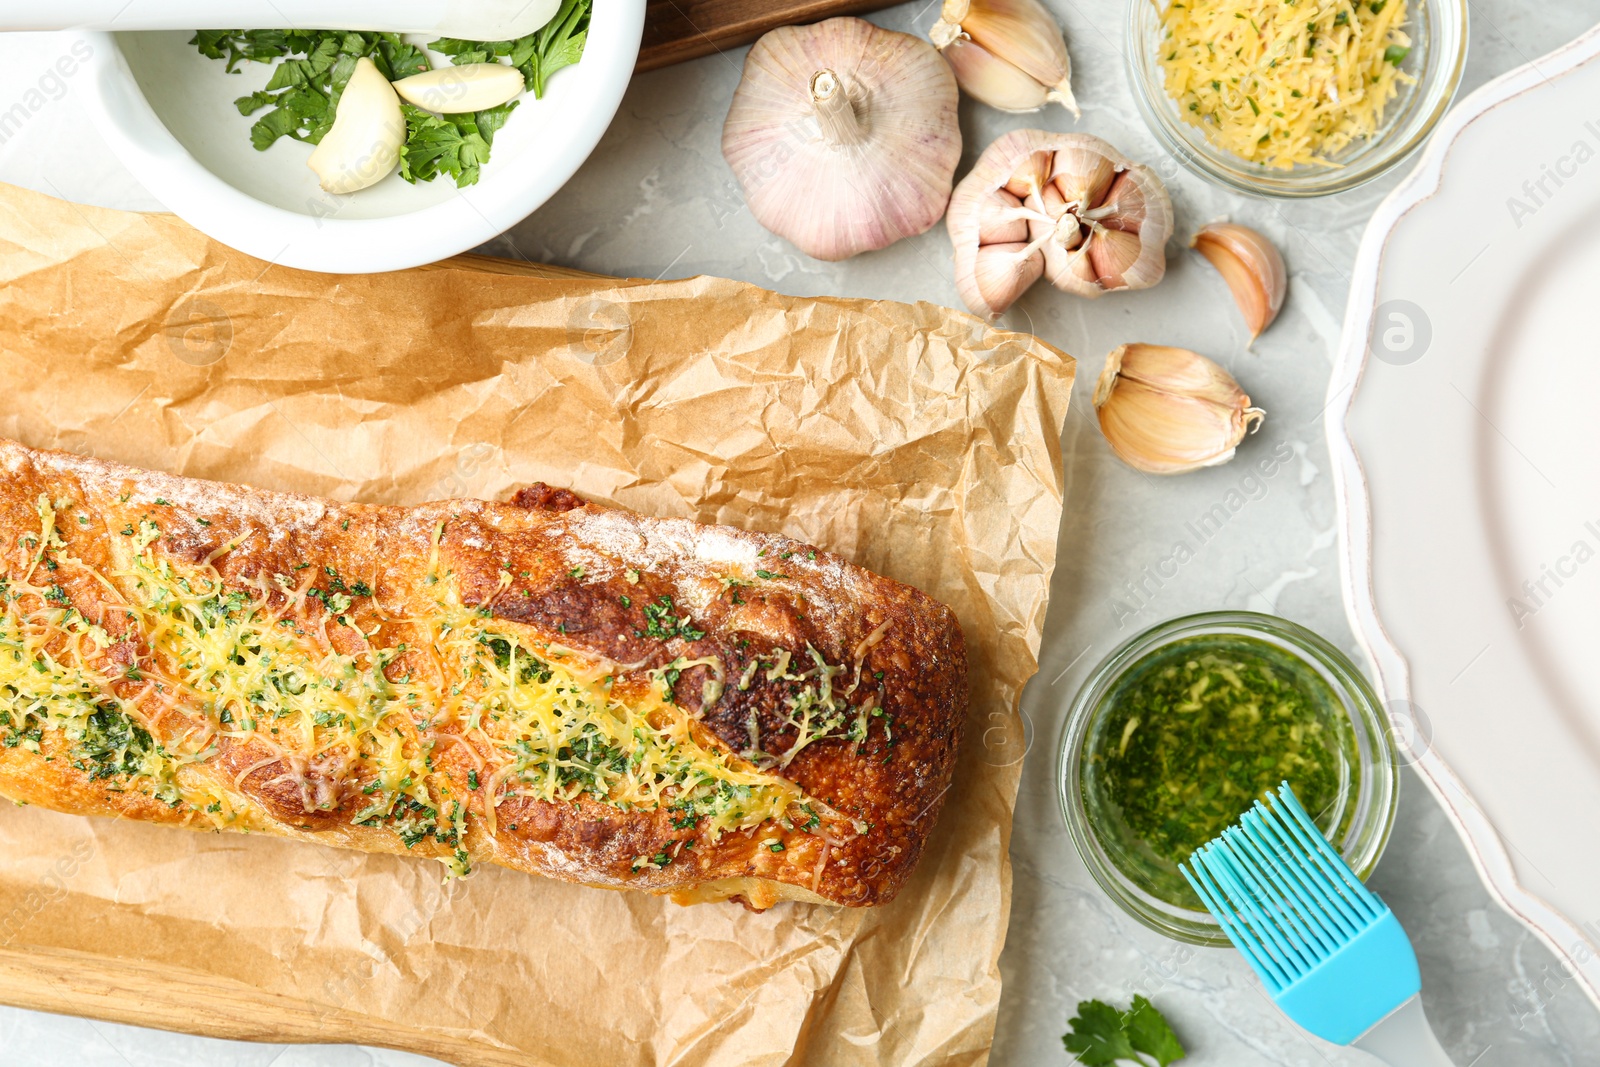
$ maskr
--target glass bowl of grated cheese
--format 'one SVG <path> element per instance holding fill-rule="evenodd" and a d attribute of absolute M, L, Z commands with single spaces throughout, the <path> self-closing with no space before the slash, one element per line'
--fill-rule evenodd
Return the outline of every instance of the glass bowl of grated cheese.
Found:
<path fill-rule="evenodd" d="M 1463 72 L 1467 43 L 1468 0 L 1129 0 L 1127 55 L 1130 79 L 1142 116 L 1165 148 L 1190 169 L 1216 182 L 1244 191 L 1281 197 L 1313 197 L 1354 188 L 1388 170 L 1423 142 L 1452 100 Z"/>

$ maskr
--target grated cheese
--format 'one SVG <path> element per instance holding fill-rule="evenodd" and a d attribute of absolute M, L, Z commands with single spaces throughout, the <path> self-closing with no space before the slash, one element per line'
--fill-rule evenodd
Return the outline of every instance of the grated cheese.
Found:
<path fill-rule="evenodd" d="M 400 620 L 408 642 L 382 648 L 371 643 L 388 617 L 364 586 L 346 587 L 335 572 L 261 576 L 259 589 L 229 588 L 209 561 L 194 569 L 159 558 L 143 528 L 112 543 L 119 560 L 103 574 L 72 557 L 55 531 L 55 508 L 40 500 L 41 541 L 25 576 L 0 583 L 0 743 L 38 750 L 48 731 L 59 731 L 91 778 L 112 777 L 216 824 L 244 828 L 263 815 L 238 788 L 258 767 L 281 764 L 308 811 L 336 809 L 356 792 L 366 800 L 352 822 L 390 829 L 410 847 L 431 838 L 449 850 L 452 871 L 466 873 L 467 794 L 479 795 L 491 830 L 496 806 L 513 796 L 572 802 L 585 797 L 624 810 L 670 810 L 681 829 L 696 825 L 710 838 L 771 823 L 816 827 L 815 803 L 795 784 L 697 737 L 692 720 L 659 684 L 619 696 L 609 669 L 461 602 L 454 580 L 430 571 L 436 610 Z M 124 631 L 115 636 L 88 620 L 38 576 L 49 552 L 49 565 L 90 571 L 116 604 L 108 613 Z M 272 753 L 224 785 L 184 770 L 215 755 L 222 739 L 255 744 Z M 466 745 L 473 768 L 466 791 L 435 770 L 433 757 L 449 743 Z M 710 657 L 673 663 L 675 669 L 708 665 L 707 704 L 721 696 L 722 661 Z M 813 651 L 828 711 L 834 673 Z M 794 752 L 816 738 L 808 689 L 802 736 Z M 132 668 L 110 655 L 124 641 L 136 652 Z M 305 611 L 310 597 L 328 609 L 313 623 Z M 352 596 L 365 596 L 362 611 L 354 612 Z"/>
<path fill-rule="evenodd" d="M 1164 35 L 1161 57 L 1167 94 L 1176 101 L 1185 120 L 1201 128 L 1212 144 L 1247 161 L 1283 171 L 1300 164 L 1336 165 L 1335 157 L 1354 141 L 1375 137 L 1382 129 L 1384 110 L 1402 85 L 1415 80 L 1398 67 L 1409 51 L 1410 39 L 1404 31 L 1408 0 L 1173 0 L 1161 13 Z"/>

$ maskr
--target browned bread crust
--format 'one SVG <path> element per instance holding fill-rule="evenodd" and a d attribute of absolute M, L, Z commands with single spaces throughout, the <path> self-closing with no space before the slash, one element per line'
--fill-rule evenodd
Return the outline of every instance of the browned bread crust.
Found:
<path fill-rule="evenodd" d="M 784 897 L 861 907 L 889 901 L 912 874 L 950 783 L 968 700 L 964 643 L 953 613 L 924 594 L 791 539 L 598 507 L 565 490 L 534 485 L 506 504 L 461 499 L 406 508 L 334 502 L 151 473 L 0 440 L 0 662 L 37 661 L 32 672 L 0 670 L 0 795 L 62 811 L 300 837 L 365 851 L 436 856 L 463 868 L 482 861 L 596 886 L 670 894 L 682 902 L 736 898 L 760 909 Z M 648 726 L 605 750 L 610 786 L 572 770 L 572 745 L 534 759 L 544 700 L 562 700 L 561 683 Z M 776 806 L 759 819 L 710 816 L 712 801 L 686 806 L 643 756 L 682 762 L 682 751 Z M 191 593 L 195 632 L 251 633 L 225 668 L 206 675 L 192 660 L 235 653 L 179 643 L 164 620 L 176 582 Z M 494 662 L 523 678 L 512 716 Z M 653 791 L 653 802 L 619 802 L 624 785 Z M 679 728 L 682 750 L 646 737 Z M 351 704 L 358 683 L 388 696 Z M 417 770 L 398 781 L 398 759 Z"/>

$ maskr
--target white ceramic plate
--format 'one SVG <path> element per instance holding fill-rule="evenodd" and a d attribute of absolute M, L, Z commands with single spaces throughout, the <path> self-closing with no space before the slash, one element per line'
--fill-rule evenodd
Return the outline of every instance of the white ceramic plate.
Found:
<path fill-rule="evenodd" d="M 614 116 L 632 74 L 642 34 L 645 0 L 600 0 L 595 4 L 582 61 L 551 76 L 543 100 L 528 94 L 500 132 L 478 184 L 459 191 L 449 177 L 412 186 L 394 174 L 370 189 L 346 197 L 325 194 L 306 164 L 311 147 L 285 137 L 264 153 L 249 144 L 250 119 L 239 115 L 232 101 L 266 85 L 270 66 L 246 62 L 235 75 L 187 44 L 190 33 L 156 32 L 85 34 L 91 56 L 75 85 L 97 127 L 128 169 L 169 209 L 215 239 L 267 261 L 310 270 L 355 273 L 395 270 L 435 261 L 481 245 L 524 218 L 554 194 L 588 157 Z"/>
<path fill-rule="evenodd" d="M 1327 411 L 1343 534 L 1345 595 L 1352 622 L 1373 663 L 1401 744 L 1458 825 L 1493 895 L 1544 939 L 1600 1001 L 1600 107 L 1600 29 L 1474 93 L 1446 116 L 1416 171 L 1382 204 L 1361 246 Z"/>

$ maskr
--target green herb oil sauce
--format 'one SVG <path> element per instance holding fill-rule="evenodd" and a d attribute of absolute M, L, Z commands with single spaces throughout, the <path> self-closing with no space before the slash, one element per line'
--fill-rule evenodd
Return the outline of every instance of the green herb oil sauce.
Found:
<path fill-rule="evenodd" d="M 1258 799 L 1288 780 L 1322 830 L 1347 828 L 1358 784 L 1359 766 L 1348 716 L 1328 681 L 1300 658 L 1263 640 L 1235 635 L 1206 635 L 1162 647 L 1131 667 L 1108 695 L 1088 740 L 1084 784 L 1088 812 L 1116 866 L 1147 891 L 1168 903 L 1198 908 L 1201 904 L 1176 869 L 1192 852 L 1231 825 Z"/>

